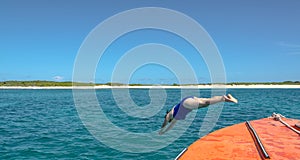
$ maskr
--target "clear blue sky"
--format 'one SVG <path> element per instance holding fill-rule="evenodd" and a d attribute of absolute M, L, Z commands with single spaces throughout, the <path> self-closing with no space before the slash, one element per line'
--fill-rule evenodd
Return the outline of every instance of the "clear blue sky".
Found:
<path fill-rule="evenodd" d="M 218 0 L 206 1 L 156 0 L 96 1 L 27 0 L 0 0 L 0 18 L 1 22 L 0 29 L 0 81 L 11 80 L 53 80 L 68 81 L 72 80 L 73 65 L 78 51 L 82 42 L 93 28 L 106 19 L 120 12 L 139 7 L 164 7 L 184 13 L 197 21 L 210 35 L 216 44 L 224 62 L 228 82 L 263 82 L 292 80 L 290 81 L 300 81 L 300 8 L 300 1 L 296 0 L 284 1 L 280 0 L 248 1 L 230 0 L 226 1 Z M 175 35 L 161 32 L 157 30 L 145 30 L 131 33 L 120 38 L 110 46 L 99 63 L 95 81 L 99 83 L 104 83 L 110 81 L 113 66 L 123 54 L 131 48 L 144 43 L 159 43 L 172 46 L 177 49 L 185 56 L 195 69 L 199 82 L 209 82 L 210 78 L 205 64 L 201 58 L 191 53 L 196 51 Z M 148 65 L 138 69 L 132 76 L 131 83 L 175 83 L 178 82 L 170 70 L 158 65 Z"/>

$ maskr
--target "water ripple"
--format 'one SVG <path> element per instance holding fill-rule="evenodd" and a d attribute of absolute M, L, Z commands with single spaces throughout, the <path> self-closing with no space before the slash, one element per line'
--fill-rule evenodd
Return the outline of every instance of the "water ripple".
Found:
<path fill-rule="evenodd" d="M 199 138 L 199 130 L 208 108 L 203 108 L 198 110 L 196 118 L 184 134 L 170 145 L 155 152 L 138 154 L 134 153 L 125 153 L 112 149 L 97 141 L 86 129 L 78 117 L 74 104 L 71 90 L 0 90 L 0 159 L 115 159 L 119 160 L 128 159 L 174 159 L 179 152 Z M 239 105 L 226 103 L 214 129 L 218 129 L 248 120 L 252 120 L 262 118 L 269 116 L 274 112 L 278 112 L 288 117 L 300 119 L 300 89 L 231 89 L 227 91 L 239 99 Z M 171 107 L 180 100 L 181 92 L 177 89 L 172 89 L 166 90 L 167 96 L 167 100 L 163 110 L 153 117 L 145 118 L 130 117 L 119 109 L 112 95 L 111 90 L 108 89 L 104 90 L 97 90 L 97 97 L 106 116 L 117 126 L 130 132 L 143 133 L 149 133 L 157 130 L 160 128 L 166 109 Z M 130 90 L 130 93 L 135 103 L 142 107 L 150 103 L 149 93 L 147 89 L 141 90 Z M 200 90 L 201 96 L 208 97 L 210 94 L 210 90 Z M 113 141 L 114 134 L 109 133 L 112 138 Z"/>

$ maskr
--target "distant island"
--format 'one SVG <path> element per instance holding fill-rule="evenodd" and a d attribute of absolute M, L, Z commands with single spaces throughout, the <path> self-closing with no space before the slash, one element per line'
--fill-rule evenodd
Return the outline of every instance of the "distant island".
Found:
<path fill-rule="evenodd" d="M 85 83 L 66 81 L 67 82 L 47 81 L 36 80 L 34 81 L 1 81 L 0 84 L 1 87 L 62 87 L 83 86 L 159 86 L 185 86 L 206 85 L 216 85 L 211 83 L 191 84 L 179 84 L 175 83 L 171 84 L 131 84 L 115 83 L 111 82 L 105 83 Z M 227 85 L 231 86 L 242 85 L 246 86 L 251 85 L 300 85 L 300 81 L 285 81 L 281 82 L 231 82 L 221 85 Z"/>

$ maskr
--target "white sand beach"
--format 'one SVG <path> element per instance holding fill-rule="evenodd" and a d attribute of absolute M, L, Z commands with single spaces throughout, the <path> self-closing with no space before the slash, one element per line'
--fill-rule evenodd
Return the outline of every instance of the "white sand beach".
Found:
<path fill-rule="evenodd" d="M 69 86 L 71 87 L 59 86 L 43 87 L 31 86 L 27 87 L 15 86 L 0 86 L 0 89 L 112 89 L 133 88 L 137 89 L 150 88 L 155 88 L 160 89 L 158 88 L 171 89 L 205 89 L 216 88 L 239 89 L 237 88 L 245 89 L 250 88 L 248 89 L 263 88 L 275 88 L 281 88 L 283 89 L 296 88 L 300 89 L 300 85 L 260 85 L 256 84 L 254 85 L 193 85 L 173 86 L 163 86 L 158 85 L 148 86 L 110 86 L 106 85 L 90 86 L 85 86 L 75 87 Z"/>

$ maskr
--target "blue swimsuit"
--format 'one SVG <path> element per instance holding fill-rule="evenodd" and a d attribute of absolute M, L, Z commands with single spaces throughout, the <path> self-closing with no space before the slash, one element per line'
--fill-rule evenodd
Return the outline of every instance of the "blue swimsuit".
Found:
<path fill-rule="evenodd" d="M 181 100 L 181 102 L 177 104 L 174 108 L 174 110 L 173 117 L 177 120 L 184 120 L 187 114 L 193 110 L 189 109 L 188 109 L 183 106 L 183 102 L 187 99 L 189 98 L 193 98 L 195 96 L 188 96 L 190 97 L 185 97 L 185 98 Z"/>

